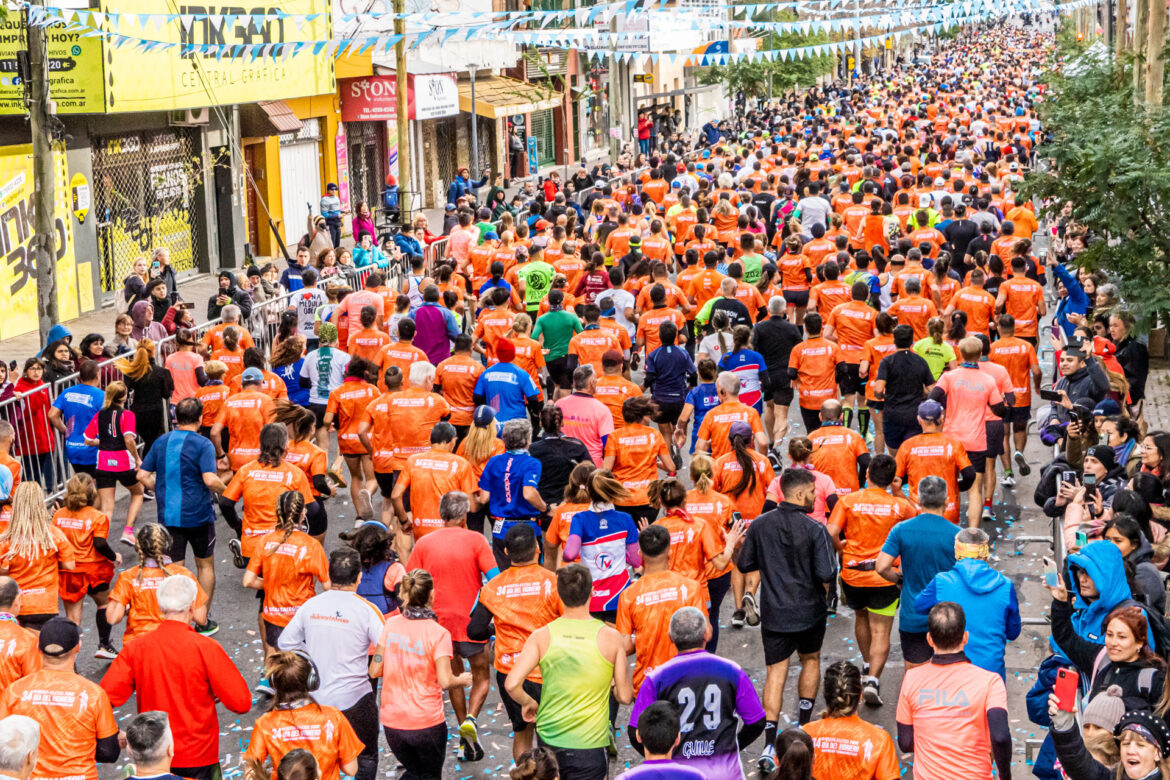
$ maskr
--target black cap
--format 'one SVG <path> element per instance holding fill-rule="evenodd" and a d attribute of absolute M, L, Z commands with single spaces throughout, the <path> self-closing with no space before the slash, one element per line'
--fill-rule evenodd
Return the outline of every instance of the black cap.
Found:
<path fill-rule="evenodd" d="M 1139 734 L 1145 740 L 1154 744 L 1164 758 L 1170 755 L 1170 729 L 1162 719 L 1148 712 L 1135 710 L 1124 714 L 1115 731 L 1115 736 L 1119 737 L 1126 731 L 1133 731 Z"/>
<path fill-rule="evenodd" d="M 76 648 L 80 641 L 80 630 L 78 626 L 67 618 L 58 616 L 51 619 L 43 625 L 38 638 L 38 647 L 43 654 L 52 657 L 61 657 Z"/>

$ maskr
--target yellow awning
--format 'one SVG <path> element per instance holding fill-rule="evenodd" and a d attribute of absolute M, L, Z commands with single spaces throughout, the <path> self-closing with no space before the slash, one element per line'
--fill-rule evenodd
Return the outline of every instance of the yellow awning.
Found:
<path fill-rule="evenodd" d="M 531 83 L 500 76 L 477 77 L 475 88 L 475 113 L 486 118 L 495 119 L 556 107 L 563 103 L 563 93 L 544 85 Z M 472 112 L 471 87 L 470 81 L 460 79 L 459 86 L 460 110 L 467 112 Z"/>

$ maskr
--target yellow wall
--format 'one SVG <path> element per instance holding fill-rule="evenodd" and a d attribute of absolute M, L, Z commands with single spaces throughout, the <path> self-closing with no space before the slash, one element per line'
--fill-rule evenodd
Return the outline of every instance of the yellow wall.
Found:
<path fill-rule="evenodd" d="M 322 184 L 337 181 L 337 165 L 335 144 L 339 117 L 339 97 L 335 93 L 309 97 L 289 99 L 285 102 L 299 119 L 320 118 L 322 137 L 320 141 L 321 178 Z M 263 138 L 244 139 L 244 145 L 257 144 L 255 165 L 258 171 L 264 171 L 263 179 L 257 176 L 257 185 L 271 215 L 279 230 L 283 227 L 283 212 L 281 188 L 280 147 L 278 136 L 268 136 Z M 261 256 L 281 257 L 280 249 L 261 209 L 259 216 L 259 239 L 256 253 Z"/>

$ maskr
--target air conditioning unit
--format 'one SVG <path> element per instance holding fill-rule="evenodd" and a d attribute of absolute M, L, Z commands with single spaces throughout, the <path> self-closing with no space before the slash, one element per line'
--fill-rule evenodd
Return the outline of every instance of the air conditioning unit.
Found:
<path fill-rule="evenodd" d="M 202 108 L 183 110 L 175 110 L 170 112 L 169 121 L 169 125 L 184 127 L 203 126 L 209 124 L 210 118 L 210 110 L 207 106 Z"/>

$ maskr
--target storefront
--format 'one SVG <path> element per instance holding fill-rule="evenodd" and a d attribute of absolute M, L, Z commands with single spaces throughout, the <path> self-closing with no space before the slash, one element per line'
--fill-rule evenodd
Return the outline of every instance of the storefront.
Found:
<path fill-rule="evenodd" d="M 474 114 L 481 119 L 478 128 L 481 151 L 481 171 L 486 169 L 484 149 L 491 148 L 491 170 L 505 172 L 511 178 L 529 175 L 529 139 L 535 139 L 537 166 L 550 165 L 558 161 L 561 145 L 557 139 L 564 136 L 556 131 L 560 125 L 555 115 L 565 102 L 565 94 L 547 82 L 533 83 L 503 76 L 490 75 L 476 77 L 474 107 L 472 99 L 470 80 L 459 80 L 459 107 L 464 113 L 462 124 L 470 127 L 469 117 Z M 523 144 L 523 164 L 517 164 L 516 156 L 511 153 L 512 136 L 518 131 Z M 459 158 L 457 165 L 466 165 L 467 161 Z M 485 138 L 489 138 L 491 146 L 485 147 Z"/>

